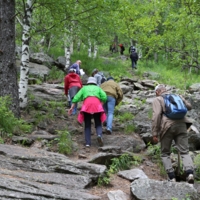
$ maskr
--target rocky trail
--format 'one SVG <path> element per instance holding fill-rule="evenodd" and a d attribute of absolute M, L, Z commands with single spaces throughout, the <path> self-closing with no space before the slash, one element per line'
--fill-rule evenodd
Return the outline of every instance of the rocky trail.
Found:
<path fill-rule="evenodd" d="M 32 97 L 29 102 L 28 108 L 22 112 L 22 118 L 29 123 L 34 125 L 32 132 L 27 134 L 14 135 L 7 143 L 0 145 L 0 157 L 1 161 L 0 174 L 1 178 L 0 183 L 0 199 L 52 199 L 88 200 L 92 199 L 115 200 L 158 199 L 170 199 L 174 198 L 182 200 L 189 194 L 191 199 L 199 199 L 199 186 L 197 181 L 194 187 L 184 182 L 184 180 L 180 183 L 173 183 L 166 181 L 166 175 L 161 175 L 160 167 L 147 156 L 147 144 L 152 141 L 151 130 L 151 102 L 155 95 L 153 90 L 154 86 L 157 82 L 148 78 L 141 80 L 133 76 L 133 78 L 122 78 L 119 84 L 123 91 L 124 97 L 122 104 L 116 111 L 113 126 L 113 135 L 107 135 L 103 126 L 103 137 L 104 147 L 98 147 L 94 124 L 92 124 L 92 146 L 89 148 L 84 146 L 84 140 L 83 125 L 77 122 L 77 116 L 67 116 L 67 103 L 66 98 L 63 94 L 63 87 L 57 82 L 55 83 L 29 84 L 29 92 Z M 102 186 L 98 185 L 98 177 L 105 176 L 107 168 L 114 158 L 118 158 L 125 153 L 129 155 L 134 155 L 140 157 L 142 162 L 131 166 L 129 170 L 121 170 L 118 172 L 110 175 L 110 183 L 106 186 Z M 58 153 L 58 131 L 66 130 L 71 134 L 72 153 L 63 155 Z M 199 130 L 199 93 L 196 93 L 194 97 L 188 96 L 193 104 L 194 109 L 188 114 L 195 119 L 194 124 Z M 197 153 L 200 142 L 200 135 L 191 128 L 189 141 L 191 151 Z M 120 122 L 120 117 L 127 113 L 131 113 L 132 117 Z M 134 131 L 127 132 L 129 125 L 133 125 L 136 127 Z M 83 76 L 83 85 L 87 80 L 87 76 Z M 59 107 L 60 102 L 64 103 L 64 108 Z M 175 88 L 168 86 L 169 90 L 175 90 Z M 53 101 L 56 106 L 51 107 Z M 81 103 L 79 103 L 79 108 L 81 107 Z"/>

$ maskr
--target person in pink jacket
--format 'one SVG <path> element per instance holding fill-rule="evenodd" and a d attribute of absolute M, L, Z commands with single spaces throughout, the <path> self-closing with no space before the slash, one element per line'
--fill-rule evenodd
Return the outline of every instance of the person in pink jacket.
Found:
<path fill-rule="evenodd" d="M 68 92 L 71 100 L 72 101 L 74 97 L 80 89 L 81 87 L 82 89 L 82 82 L 79 75 L 77 73 L 76 75 L 76 70 L 72 68 L 72 69 L 69 70 L 69 74 L 65 76 L 64 81 L 64 87 L 65 95 L 68 96 Z M 77 104 L 76 104 L 73 110 L 72 114 L 75 115 L 77 111 Z"/>

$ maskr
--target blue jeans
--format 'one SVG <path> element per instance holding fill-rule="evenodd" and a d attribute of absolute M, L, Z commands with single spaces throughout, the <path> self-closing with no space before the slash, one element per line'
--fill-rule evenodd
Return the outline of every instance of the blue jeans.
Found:
<path fill-rule="evenodd" d="M 107 131 L 108 129 L 111 133 L 112 131 L 112 125 L 114 110 L 116 104 L 116 100 L 115 98 L 111 96 L 107 96 L 107 101 L 104 105 L 104 109 L 106 113 L 107 119 L 106 118 L 107 126 Z"/>
<path fill-rule="evenodd" d="M 102 137 L 102 125 L 100 117 L 101 117 L 101 113 L 97 113 L 91 114 L 84 112 L 84 116 L 85 128 L 85 139 L 86 145 L 91 145 L 91 122 L 92 116 L 93 116 L 95 124 L 96 131 L 97 135 L 98 136 Z"/>

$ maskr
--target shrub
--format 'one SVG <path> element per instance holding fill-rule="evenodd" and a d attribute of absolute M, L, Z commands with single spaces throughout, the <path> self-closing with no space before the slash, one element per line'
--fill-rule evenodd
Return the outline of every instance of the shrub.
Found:
<path fill-rule="evenodd" d="M 29 132 L 31 129 L 31 125 L 28 125 L 24 120 L 16 118 L 14 115 L 14 114 L 9 108 L 11 103 L 11 99 L 7 96 L 3 97 L 0 97 L 0 130 L 1 136 L 2 138 L 11 136 L 14 133 L 21 131 L 25 132 Z"/>
<path fill-rule="evenodd" d="M 72 141 L 70 133 L 66 130 L 61 130 L 63 131 L 57 131 L 59 136 L 57 139 L 54 139 L 58 141 L 58 149 L 59 153 L 66 154 L 70 154 L 72 151 Z"/>

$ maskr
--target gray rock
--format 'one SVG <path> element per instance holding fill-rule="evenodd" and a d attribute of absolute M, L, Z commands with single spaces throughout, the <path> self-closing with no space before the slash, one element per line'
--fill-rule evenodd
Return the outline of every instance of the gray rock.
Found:
<path fill-rule="evenodd" d="M 137 179 L 144 179 L 148 178 L 146 174 L 140 169 L 136 169 L 138 168 L 134 169 L 121 171 L 118 172 L 118 176 L 122 177 L 128 180 L 133 181 Z"/>
<path fill-rule="evenodd" d="M 109 199 L 110 200 L 127 200 L 128 199 L 128 195 L 123 192 L 124 191 L 119 190 L 115 190 L 113 191 L 109 191 L 107 195 Z"/>
<path fill-rule="evenodd" d="M 196 200 L 200 198 L 196 190 L 193 186 L 192 184 L 184 183 L 184 182 L 179 183 L 166 181 L 159 181 L 148 179 L 137 179 L 131 183 L 131 191 L 134 197 L 138 200 L 170 200 L 174 198 L 178 199 L 176 200 L 181 200 L 187 198 L 189 194 L 190 199 L 192 199 Z"/>

